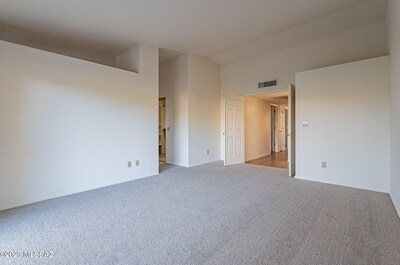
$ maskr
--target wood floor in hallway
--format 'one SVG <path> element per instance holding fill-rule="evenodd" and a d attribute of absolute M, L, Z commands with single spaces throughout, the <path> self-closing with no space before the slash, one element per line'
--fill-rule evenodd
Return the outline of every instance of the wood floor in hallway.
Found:
<path fill-rule="evenodd" d="M 248 161 L 245 163 L 256 165 L 266 166 L 279 168 L 288 169 L 288 153 L 286 149 L 285 151 L 277 152 L 272 152 L 271 155 L 264 156 L 253 160 Z"/>

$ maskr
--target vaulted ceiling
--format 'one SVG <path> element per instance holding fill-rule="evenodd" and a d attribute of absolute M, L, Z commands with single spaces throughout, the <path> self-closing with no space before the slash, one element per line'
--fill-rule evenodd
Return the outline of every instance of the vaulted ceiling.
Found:
<path fill-rule="evenodd" d="M 17 1 L 13 0 L 1 0 L 0 5 L 0 39 L 98 62 L 113 65 L 115 56 L 139 42 L 163 48 L 164 59 L 182 52 L 192 53 L 209 57 L 220 64 L 229 63 L 273 49 L 277 49 L 286 45 L 295 45 L 299 35 L 308 37 L 299 39 L 303 42 L 326 34 L 374 22 L 385 18 L 386 0 L 167 0 L 115 0 L 111 1 L 87 0 L 71 0 L 65 1 L 43 0 Z M 249 48 L 254 50 L 248 54 Z"/>

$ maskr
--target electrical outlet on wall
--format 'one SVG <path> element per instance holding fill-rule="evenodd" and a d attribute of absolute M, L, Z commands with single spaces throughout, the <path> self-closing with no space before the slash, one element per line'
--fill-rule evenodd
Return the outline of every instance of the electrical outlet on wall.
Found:
<path fill-rule="evenodd" d="M 209 156 L 210 153 L 209 149 L 207 149 L 207 153 Z"/>
<path fill-rule="evenodd" d="M 130 161 L 128 161 L 128 168 L 132 167 L 132 162 Z"/>
<path fill-rule="evenodd" d="M 136 166 L 139 166 L 139 160 L 136 160 L 136 164 L 135 162 Z"/>
<path fill-rule="evenodd" d="M 322 168 L 327 168 L 327 162 L 326 161 L 322 161 L 322 165 L 321 163 Z"/>

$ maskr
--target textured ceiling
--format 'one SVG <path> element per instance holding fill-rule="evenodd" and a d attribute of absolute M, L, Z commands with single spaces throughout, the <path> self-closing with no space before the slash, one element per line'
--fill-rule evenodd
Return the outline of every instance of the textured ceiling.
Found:
<path fill-rule="evenodd" d="M 316 31 L 323 32 L 325 26 L 329 32 L 384 18 L 382 11 L 386 5 L 386 0 L 220 0 L 118 0 L 111 1 L 83 0 L 56 1 L 52 0 L 33 0 L 27 1 L 1 0 L 0 5 L 0 39 L 94 61 L 112 65 L 116 55 L 138 43 L 142 43 L 163 48 L 162 53 L 163 58 L 170 58 L 175 50 L 177 54 L 187 52 L 207 56 L 222 64 L 240 59 L 232 49 L 271 37 L 342 11 L 373 2 L 380 6 L 378 14 L 372 13 L 354 12 L 358 17 L 346 20 L 346 24 L 334 29 L 333 23 L 322 24 Z M 274 45 L 279 46 L 279 41 Z"/>

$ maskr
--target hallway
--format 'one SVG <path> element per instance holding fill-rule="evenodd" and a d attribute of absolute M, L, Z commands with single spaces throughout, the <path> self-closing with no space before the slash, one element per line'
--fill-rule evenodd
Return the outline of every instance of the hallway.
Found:
<path fill-rule="evenodd" d="M 264 156 L 253 160 L 248 161 L 245 163 L 256 165 L 273 167 L 277 168 L 288 169 L 288 152 L 286 149 L 285 151 L 277 152 L 272 152 L 271 155 Z"/>

